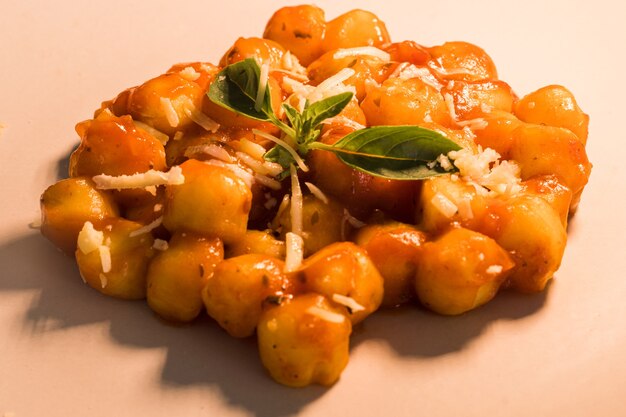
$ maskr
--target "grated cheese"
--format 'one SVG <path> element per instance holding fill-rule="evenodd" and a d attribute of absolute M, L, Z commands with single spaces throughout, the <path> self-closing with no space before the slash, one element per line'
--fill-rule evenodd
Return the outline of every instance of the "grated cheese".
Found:
<path fill-rule="evenodd" d="M 431 72 L 426 68 L 422 67 L 418 67 L 412 64 L 402 63 L 407 65 L 401 65 L 392 73 L 393 77 L 391 76 L 388 78 L 398 78 L 404 80 L 415 78 L 420 79 L 424 83 L 439 91 L 441 90 L 443 86 Z"/>
<path fill-rule="evenodd" d="M 104 235 L 102 231 L 97 231 L 93 225 L 90 221 L 86 221 L 83 226 L 78 235 L 77 241 L 77 245 L 80 250 L 84 254 L 88 254 L 98 249 L 103 244 L 104 240 Z"/>
<path fill-rule="evenodd" d="M 101 281 L 101 286 L 103 289 L 107 286 L 108 282 L 108 280 L 106 276 L 102 273 L 99 274 L 100 283 Z"/>
<path fill-rule="evenodd" d="M 391 59 L 390 54 L 378 48 L 371 46 L 361 46 L 363 47 L 358 47 L 339 49 L 333 54 L 333 58 L 337 60 L 342 59 L 347 57 L 364 55 L 376 57 L 385 62 L 389 62 Z"/>
<path fill-rule="evenodd" d="M 493 107 L 485 103 L 481 103 L 480 107 L 482 112 L 485 113 L 491 113 L 493 109 Z"/>
<path fill-rule="evenodd" d="M 342 83 L 355 74 L 355 70 L 348 68 L 343 68 L 338 72 L 325 80 L 312 90 L 313 91 L 306 96 L 310 103 L 313 103 L 329 97 L 349 91 L 356 95 L 356 89 L 352 86 L 347 86 Z"/>
<path fill-rule="evenodd" d="M 160 103 L 161 107 L 166 116 L 167 120 L 171 127 L 176 127 L 179 125 L 180 121 L 179 117 L 174 107 L 172 102 L 170 98 L 160 97 Z"/>
<path fill-rule="evenodd" d="M 164 217 L 160 216 L 152 222 L 138 229 L 134 230 L 129 233 L 129 237 L 135 237 L 140 235 L 149 233 L 153 230 L 160 226 L 162 224 L 163 218 Z"/>
<path fill-rule="evenodd" d="M 169 247 L 169 245 L 167 241 L 160 239 L 155 239 L 152 247 L 156 250 L 160 251 L 164 251 L 168 249 Z"/>
<path fill-rule="evenodd" d="M 335 313 L 321 308 L 317 306 L 310 306 L 306 311 L 307 313 L 317 317 L 325 321 L 333 323 L 343 323 L 345 320 L 345 316 L 341 314 Z"/>
<path fill-rule="evenodd" d="M 139 121 L 132 120 L 136 127 L 145 131 L 157 139 L 162 145 L 166 145 L 169 140 L 169 136 L 162 132 L 149 125 Z"/>
<path fill-rule="evenodd" d="M 237 177 L 244 181 L 245 184 L 250 188 L 251 188 L 254 182 L 254 178 L 253 174 L 244 169 L 238 165 L 233 163 L 225 163 L 216 159 L 212 159 L 207 161 L 202 161 L 209 165 L 219 166 L 227 169 L 234 173 Z"/>
<path fill-rule="evenodd" d="M 471 205 L 471 199 L 470 197 L 466 197 L 461 199 L 457 202 L 458 211 L 461 217 L 465 220 L 470 220 L 474 218 L 473 211 Z"/>
<path fill-rule="evenodd" d="M 293 79 L 289 77 L 283 77 L 282 84 L 283 89 L 288 93 L 292 93 L 300 96 L 305 97 L 312 92 L 316 88 L 313 86 L 304 84 L 297 80 Z"/>
<path fill-rule="evenodd" d="M 434 161 L 427 163 L 427 166 L 432 169 L 433 168 L 438 165 L 446 171 L 448 171 L 452 170 L 454 166 L 453 164 L 447 156 L 443 154 L 440 154 Z"/>
<path fill-rule="evenodd" d="M 310 182 L 305 182 L 305 184 L 313 196 L 314 196 L 325 204 L 328 204 L 329 201 L 327 196 L 314 184 Z"/>
<path fill-rule="evenodd" d="M 270 197 L 272 198 L 268 198 L 266 195 L 266 203 L 265 201 L 264 206 L 268 211 L 277 205 L 277 201 L 276 198 Z"/>
<path fill-rule="evenodd" d="M 191 102 L 192 101 L 187 97 L 188 104 L 183 107 L 185 114 L 196 124 L 200 126 L 207 131 L 214 133 L 219 129 L 220 125 L 215 121 L 201 111 L 195 108 Z"/>
<path fill-rule="evenodd" d="M 258 160 L 246 153 L 242 152 L 236 152 L 236 156 L 240 159 L 239 160 L 249 167 L 254 171 L 259 174 L 263 175 L 267 175 L 276 172 L 270 166 L 266 166 L 262 161 Z M 281 168 L 279 164 L 280 170 L 278 173 L 282 171 L 282 166 Z"/>
<path fill-rule="evenodd" d="M 485 119 L 481 118 L 474 118 L 476 119 L 471 119 L 462 121 L 458 121 L 455 123 L 459 126 L 464 127 L 468 127 L 472 130 L 480 130 L 485 129 L 488 125 L 488 124 Z"/>
<path fill-rule="evenodd" d="M 286 142 L 268 133 L 261 131 L 257 129 L 252 129 L 252 132 L 256 135 L 263 137 L 281 146 L 287 150 L 296 162 L 300 169 L 301 169 L 305 172 L 309 172 L 309 169 L 302 159 L 298 154 L 295 149 Z"/>
<path fill-rule="evenodd" d="M 301 65 L 297 57 L 293 55 L 289 50 L 281 57 L 281 64 L 282 70 L 296 75 L 297 76 L 303 77 L 308 80 L 306 73 L 306 68 Z"/>
<path fill-rule="evenodd" d="M 290 165 L 291 187 L 291 205 L 290 209 L 291 223 L 291 231 L 297 235 L 302 236 L 303 228 L 303 200 L 302 193 L 295 166 Z"/>
<path fill-rule="evenodd" d="M 254 177 L 254 178 L 257 182 L 266 187 L 275 190 L 280 190 L 282 187 L 281 183 L 278 181 L 265 175 L 260 174 L 255 172 Z"/>
<path fill-rule="evenodd" d="M 473 153 L 470 149 L 464 149 L 448 153 L 448 157 L 454 161 L 454 165 L 459 169 L 460 178 L 474 187 L 480 195 L 513 195 L 518 193 L 522 190 L 520 174 L 520 168 L 518 164 L 512 161 L 500 161 L 500 155 L 494 150 L 490 148 L 482 149 L 479 145 L 477 153 Z"/>
<path fill-rule="evenodd" d="M 183 70 L 179 71 L 179 75 L 189 81 L 194 81 L 198 80 L 201 74 L 196 71 L 193 67 L 189 66 L 188 66 L 183 69 Z"/>
<path fill-rule="evenodd" d="M 389 76 L 388 78 L 399 78 L 399 76 L 405 68 L 412 64 L 409 63 L 407 62 L 403 62 L 399 64 Z"/>
<path fill-rule="evenodd" d="M 275 221 L 280 218 L 280 217 L 290 204 L 290 196 L 287 194 L 285 194 L 282 199 L 280 204 L 277 210 L 277 212 L 273 222 L 277 222 Z"/>
<path fill-rule="evenodd" d="M 102 245 L 98 247 L 98 248 L 101 264 L 103 272 L 106 273 L 110 272 L 112 267 L 111 254 L 109 246 L 106 245 Z"/>
<path fill-rule="evenodd" d="M 489 274 L 495 275 L 500 274 L 503 270 L 503 266 L 499 265 L 491 265 L 486 269 L 486 273 Z"/>
<path fill-rule="evenodd" d="M 276 318 L 273 318 L 268 321 L 267 321 L 266 325 L 267 329 L 271 332 L 275 332 L 278 328 L 278 322 Z"/>
<path fill-rule="evenodd" d="M 298 269 L 301 265 L 303 260 L 304 248 L 304 243 L 302 237 L 292 232 L 286 232 L 286 247 L 285 268 L 285 272 L 292 272 Z"/>
<path fill-rule="evenodd" d="M 332 295 L 332 300 L 337 303 L 349 308 L 351 313 L 353 313 L 366 310 L 365 308 L 355 300 L 353 298 L 336 293 Z"/>
<path fill-rule="evenodd" d="M 184 177 L 182 173 L 182 169 L 178 166 L 174 166 L 167 172 L 152 170 L 141 173 L 130 175 L 111 176 L 103 174 L 97 175 L 92 178 L 98 189 L 131 189 L 142 188 L 161 185 L 179 185 L 184 183 Z"/>
<path fill-rule="evenodd" d="M 450 115 L 454 122 L 457 122 L 458 118 L 455 109 L 454 100 L 451 94 L 447 93 L 444 93 L 443 95 L 445 103 L 448 109 Z"/>
<path fill-rule="evenodd" d="M 279 72 L 287 75 L 302 82 L 306 82 L 309 81 L 308 76 L 307 78 L 306 74 L 301 74 L 293 71 L 277 68 L 279 69 L 274 69 L 275 72 Z"/>
<path fill-rule="evenodd" d="M 227 150 L 220 146 L 213 144 L 207 145 L 197 145 L 188 147 L 183 154 L 187 157 L 192 157 L 199 154 L 205 154 L 213 157 L 222 161 L 230 163 L 234 162 L 234 160 Z"/>
<path fill-rule="evenodd" d="M 469 70 L 465 68 L 456 68 L 446 69 L 433 66 L 429 68 L 431 68 L 436 72 L 442 76 L 463 75 L 473 75 L 473 73 Z"/>
<path fill-rule="evenodd" d="M 361 228 L 367 225 L 366 224 L 366 223 L 361 221 L 350 214 L 348 210 L 344 208 L 344 221 L 346 221 L 352 226 L 355 228 Z"/>
<path fill-rule="evenodd" d="M 268 161 L 264 161 L 263 164 L 264 168 L 267 170 L 269 175 L 274 177 L 280 174 L 284 171 L 283 167 L 279 164 L 274 162 Z"/>
<path fill-rule="evenodd" d="M 269 63 L 266 62 L 261 65 L 260 72 L 259 83 L 254 107 L 257 112 L 261 109 L 265 96 L 269 79 Z"/>
<path fill-rule="evenodd" d="M 445 216 L 445 217 L 450 218 L 456 214 L 459 208 L 447 197 L 441 193 L 437 192 L 431 200 L 431 202 L 435 208 Z"/>
<path fill-rule="evenodd" d="M 241 138 L 240 140 L 233 142 L 233 143 L 239 151 L 244 152 L 256 159 L 262 160 L 266 152 L 265 148 L 262 146 L 245 138 Z"/>

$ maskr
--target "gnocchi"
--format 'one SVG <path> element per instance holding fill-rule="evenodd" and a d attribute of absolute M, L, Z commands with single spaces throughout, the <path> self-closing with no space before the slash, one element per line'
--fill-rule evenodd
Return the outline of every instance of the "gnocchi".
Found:
<path fill-rule="evenodd" d="M 559 268 L 566 245 L 568 218 L 576 209 L 593 167 L 586 154 L 589 119 L 569 89 L 552 84 L 520 97 L 499 75 L 491 57 L 480 46 L 458 41 L 428 47 L 411 40 L 391 40 L 386 24 L 370 11 L 352 10 L 330 20 L 317 5 L 283 6 L 272 15 L 260 37 L 238 38 L 215 65 L 204 61 L 175 64 L 162 73 L 103 102 L 92 118 L 75 126 L 81 142 L 70 158 L 69 176 L 48 187 L 41 196 L 42 235 L 75 259 L 84 282 L 103 294 L 124 299 L 144 299 L 156 314 L 168 322 L 190 322 L 205 313 L 231 337 L 256 338 L 261 362 L 273 380 L 291 387 L 335 384 L 348 362 L 351 331 L 379 309 L 407 305 L 445 315 L 460 315 L 480 307 L 506 289 L 527 293 L 543 292 Z M 450 150 L 427 154 L 395 139 L 392 133 L 407 128 Z M 240 108 L 228 101 L 233 93 Z"/>

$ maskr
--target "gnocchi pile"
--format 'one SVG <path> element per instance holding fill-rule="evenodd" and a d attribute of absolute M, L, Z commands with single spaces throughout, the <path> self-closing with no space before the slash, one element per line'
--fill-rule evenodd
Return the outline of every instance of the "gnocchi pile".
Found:
<path fill-rule="evenodd" d="M 239 38 L 216 65 L 206 62 L 178 63 L 165 72 L 102 103 L 92 119 L 76 125 L 81 145 L 71 154 L 69 176 L 48 187 L 41 197 L 42 235 L 75 259 L 83 281 L 101 293 L 124 299 L 145 299 L 156 315 L 173 322 L 191 322 L 206 311 L 229 335 L 239 338 L 257 337 L 261 362 L 275 381 L 293 387 L 334 384 L 347 364 L 351 329 L 377 310 L 411 303 L 444 315 L 459 315 L 487 303 L 503 288 L 527 293 L 542 292 L 559 267 L 566 243 L 568 217 L 574 213 L 592 168 L 585 151 L 589 120 L 567 88 L 552 84 L 519 98 L 507 83 L 499 79 L 493 61 L 482 48 L 462 41 L 427 47 L 410 40 L 392 42 L 384 23 L 373 12 L 352 10 L 327 22 L 324 11 L 313 5 L 280 8 L 269 20 L 262 37 Z"/>

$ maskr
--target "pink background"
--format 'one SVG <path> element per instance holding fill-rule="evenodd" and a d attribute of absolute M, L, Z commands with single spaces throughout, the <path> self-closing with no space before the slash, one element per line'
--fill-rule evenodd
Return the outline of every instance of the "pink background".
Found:
<path fill-rule="evenodd" d="M 16 417 L 63 416 L 361 416 L 623 416 L 626 391 L 626 282 L 624 130 L 625 7 L 622 1 L 529 0 L 525 1 L 420 2 L 395 0 L 351 2 L 319 1 L 330 19 L 356 6 L 374 11 L 386 22 L 393 40 L 411 39 L 429 46 L 449 40 L 465 40 L 483 46 L 496 62 L 501 77 L 521 96 L 546 84 L 559 83 L 573 91 L 583 109 L 592 116 L 588 152 L 595 166 L 577 215 L 570 225 L 567 253 L 552 285 L 544 294 L 529 296 L 504 293 L 481 309 L 457 318 L 444 318 L 416 309 L 376 314 L 354 332 L 350 362 L 340 381 L 331 388 L 289 389 L 275 384 L 263 371 L 253 342 L 234 340 L 207 320 L 187 327 L 172 327 L 157 320 L 144 303 L 119 301 L 102 296 L 81 283 L 74 263 L 27 226 L 39 217 L 38 196 L 56 177 L 57 162 L 76 145 L 75 123 L 89 117 L 101 101 L 165 71 L 174 62 L 200 60 L 216 62 L 238 36 L 259 36 L 272 12 L 281 5 L 299 2 L 255 1 L 135 1 L 77 2 L 69 0 L 4 2 L 0 8 L 0 124 L 0 221 L 0 416 L 11 411 Z"/>

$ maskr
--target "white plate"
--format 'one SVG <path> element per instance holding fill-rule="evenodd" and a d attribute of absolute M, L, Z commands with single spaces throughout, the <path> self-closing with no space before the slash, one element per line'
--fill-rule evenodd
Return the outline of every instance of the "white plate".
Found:
<path fill-rule="evenodd" d="M 416 309 L 376 314 L 354 332 L 350 362 L 340 381 L 331 388 L 290 389 L 275 384 L 262 370 L 253 341 L 232 340 L 208 319 L 187 327 L 173 327 L 156 319 L 143 302 L 124 302 L 102 296 L 82 283 L 72 260 L 62 255 L 27 225 L 38 218 L 38 196 L 56 177 L 58 163 L 77 142 L 73 124 L 89 117 L 102 100 L 160 73 L 177 61 L 217 60 L 238 36 L 258 36 L 277 5 L 274 1 L 146 1 L 64 2 L 5 2 L 0 13 L 0 122 L 7 126 L 0 134 L 0 414 L 11 412 L 18 416 L 285 416 L 289 415 L 430 416 L 622 416 L 626 386 L 626 279 L 625 208 L 624 129 L 625 8 L 622 2 L 602 0 L 592 2 L 527 0 L 523 2 L 478 0 L 461 4 L 453 2 L 364 1 L 357 6 L 376 12 L 386 23 L 394 40 L 412 39 L 429 46 L 449 40 L 467 40 L 485 48 L 498 65 L 500 76 L 522 95 L 549 83 L 563 84 L 574 92 L 582 108 L 592 116 L 588 152 L 595 166 L 578 213 L 570 227 L 568 245 L 562 266 L 549 290 L 539 295 L 500 294 L 490 305 L 460 317 L 444 318 Z M 349 7 L 331 0 L 317 2 L 332 18 Z"/>

